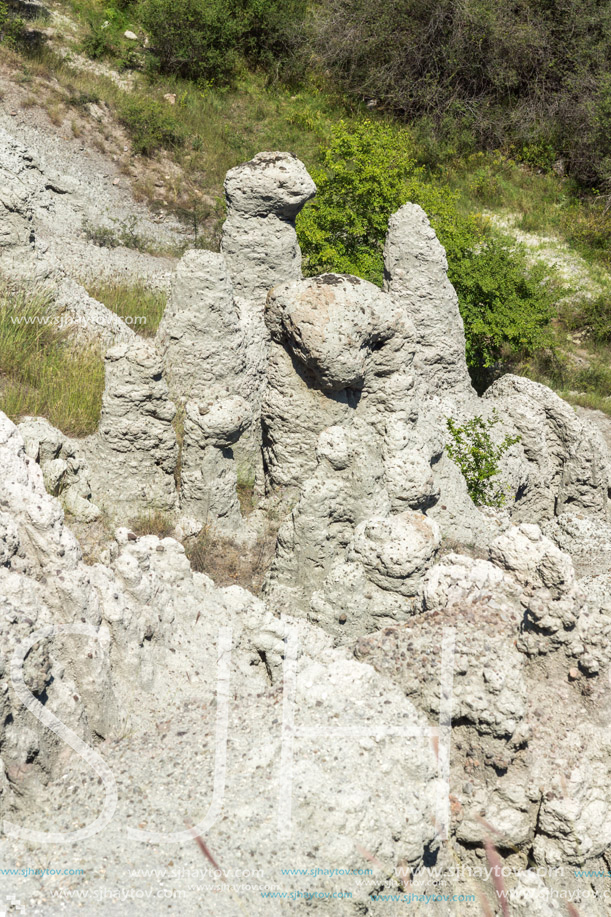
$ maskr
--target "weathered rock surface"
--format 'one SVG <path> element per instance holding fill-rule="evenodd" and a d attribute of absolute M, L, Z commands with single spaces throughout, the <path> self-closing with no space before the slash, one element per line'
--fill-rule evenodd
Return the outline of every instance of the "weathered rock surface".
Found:
<path fill-rule="evenodd" d="M 376 874 L 352 888 L 352 899 L 333 899 L 333 914 L 387 914 L 388 903 L 370 895 L 400 889 L 394 870 L 422 866 L 483 865 L 492 845 L 514 872 L 507 878 L 513 916 L 560 914 L 553 895 L 579 883 L 575 877 L 538 876 L 528 868 L 583 864 L 608 869 L 611 815 L 608 678 L 611 665 L 611 524 L 608 519 L 609 454 L 603 439 L 550 390 L 517 376 L 504 376 L 480 399 L 471 388 L 464 355 L 464 333 L 443 250 L 420 208 L 407 204 L 391 219 L 385 252 L 385 289 L 339 274 L 303 280 L 293 219 L 315 189 L 302 164 L 287 153 L 261 154 L 227 175 L 228 215 L 220 254 L 190 251 L 181 259 L 155 345 L 130 338 L 108 350 L 102 416 L 97 434 L 76 444 L 38 418 L 24 420 L 20 433 L 0 414 L 0 599 L 7 613 L 0 631 L 0 666 L 42 625 L 88 623 L 94 631 L 37 642 L 25 659 L 25 685 L 90 744 L 123 736 L 103 747 L 122 797 L 108 841 L 92 838 L 82 849 L 93 859 L 102 843 L 114 881 L 145 832 L 139 862 L 168 864 L 149 832 L 180 831 L 214 800 L 221 771 L 228 787 L 220 810 L 214 802 L 202 833 L 227 863 L 263 864 L 269 870 L 321 864 L 317 892 L 338 890 L 324 869 L 357 869 L 374 862 Z M 21 706 L 15 685 L 7 680 L 0 701 L 0 810 L 21 822 L 68 830 L 95 817 L 103 799 L 81 764 Z M 127 528 L 131 518 L 153 509 L 171 516 L 186 539 L 205 527 L 238 541 L 247 529 L 237 496 L 242 469 L 255 474 L 260 516 L 289 505 L 261 599 L 236 586 L 223 589 L 190 568 L 183 546 L 171 538 L 137 537 Z M 470 501 L 464 478 L 446 453 L 448 415 L 460 422 L 498 410 L 504 434 L 521 437 L 504 459 L 502 474 L 513 495 L 503 511 L 481 510 Z M 16 148 L 0 158 L 9 191 L 1 190 L 0 231 L 6 261 L 37 258 L 35 227 L 42 172 Z M 94 514 L 96 504 L 121 525 L 100 551 L 101 563 L 86 567 L 56 498 Z M 489 874 L 486 881 L 449 883 L 455 892 L 478 889 L 497 905 Z M 414 913 L 447 915 L 447 901 L 412 901 Z M 274 903 L 253 893 L 247 907 L 254 914 L 275 914 Z M 70 806 L 55 780 L 61 770 L 76 788 Z M 330 913 L 330 901 L 304 896 L 304 909 Z M 219 896 L 214 913 L 235 917 L 235 900 Z M 201 913 L 201 897 L 181 907 L 184 914 Z M 73 313 L 93 316 L 96 306 L 83 300 Z M 174 426 L 177 405 L 183 429 L 180 454 Z M 480 914 L 476 898 L 457 913 Z M 447 840 L 440 827 L 444 811 L 449 819 Z M 187 845 L 181 863 L 199 855 Z M 41 809 L 43 781 L 50 797 Z"/>
<path fill-rule="evenodd" d="M 91 174 L 77 177 L 64 169 L 61 174 L 53 164 L 56 144 L 46 145 L 44 156 L 35 151 L 41 138 L 26 132 L 26 137 L 20 138 L 0 125 L 0 275 L 12 285 L 25 285 L 28 292 L 37 287 L 42 287 L 50 301 L 50 312 L 63 329 L 82 340 L 98 342 L 105 348 L 120 341 L 133 339 L 135 333 L 117 315 L 88 295 L 79 280 L 92 276 L 91 264 L 95 264 L 95 277 L 105 274 L 115 282 L 120 275 L 134 283 L 150 273 L 153 287 L 167 286 L 167 272 L 172 265 L 166 260 L 159 266 L 151 256 L 125 249 L 103 250 L 80 237 L 89 223 L 97 225 L 102 208 L 96 183 L 91 181 Z M 114 206 L 113 217 L 117 223 L 124 207 Z M 167 235 L 163 229 L 155 227 L 155 235 Z M 92 163 L 88 157 L 87 168 L 91 173 Z"/>
<path fill-rule="evenodd" d="M 178 503 L 174 473 L 178 459 L 178 447 L 173 425 L 176 409 L 169 396 L 168 388 L 162 376 L 161 361 L 151 345 L 139 340 L 134 344 L 119 344 L 109 350 L 105 356 L 106 380 L 98 431 L 82 443 L 81 448 L 89 466 L 93 493 L 98 504 L 115 518 L 127 519 L 145 512 L 157 511 L 170 513 L 177 509 Z"/>
<path fill-rule="evenodd" d="M 100 509 L 91 500 L 92 494 L 88 467 L 77 442 L 72 441 L 42 417 L 26 417 L 19 424 L 19 434 L 23 439 L 27 455 L 40 465 L 47 492 L 60 498 L 62 504 L 67 511 L 80 522 L 92 522 L 100 516 Z"/>
<path fill-rule="evenodd" d="M 185 409 L 183 445 L 181 455 L 181 509 L 185 514 L 212 526 L 220 532 L 235 532 L 242 520 L 237 492 L 238 481 L 236 464 L 232 448 L 251 424 L 251 411 L 246 401 L 239 396 L 232 396 L 209 404 L 188 402 Z"/>
<path fill-rule="evenodd" d="M 445 396 L 450 393 L 455 396 L 472 393 L 465 355 L 465 343 L 463 323 L 459 312 L 457 295 L 447 277 L 447 261 L 444 249 L 439 242 L 422 208 L 414 204 L 406 204 L 390 218 L 384 254 L 386 279 L 385 288 L 395 303 L 400 304 L 414 324 L 419 345 L 413 368 L 422 380 L 427 391 Z"/>
<path fill-rule="evenodd" d="M 293 154 L 278 152 L 266 152 L 257 154 L 253 160 L 229 171 L 225 181 L 225 190 L 228 207 L 228 216 L 223 228 L 221 250 L 226 261 L 236 297 L 264 302 L 268 291 L 279 283 L 301 279 L 301 255 L 293 222 L 303 206 L 315 193 L 315 186 L 303 164 Z"/>
<path fill-rule="evenodd" d="M 508 461 L 504 469 L 517 496 L 511 515 L 520 520 L 542 521 L 564 512 L 580 510 L 607 520 L 609 513 L 609 490 L 611 482 L 609 452 L 599 431 L 579 418 L 574 409 L 549 389 L 528 379 L 507 374 L 493 384 L 484 396 L 484 402 L 492 402 L 497 409 L 505 429 L 522 437 L 514 450 L 518 457 Z"/>
<path fill-rule="evenodd" d="M 209 734 L 228 694 L 216 694 L 216 645 L 219 627 L 233 627 L 234 662 L 231 697 L 232 747 L 220 835 L 233 839 L 234 855 L 238 857 L 245 825 L 257 851 L 254 861 L 279 870 L 287 855 L 299 861 L 315 848 L 326 868 L 359 868 L 359 842 L 375 857 L 417 865 L 435 844 L 434 810 L 437 786 L 433 754 L 417 735 L 370 740 L 383 718 L 390 727 L 426 731 L 426 724 L 400 692 L 373 670 L 332 647 L 322 632 L 302 626 L 296 648 L 294 701 L 300 726 L 321 737 L 296 749 L 289 812 L 293 826 L 279 846 L 275 826 L 264 813 L 286 802 L 286 771 L 278 771 L 270 784 L 269 766 L 286 754 L 286 740 L 274 714 L 275 681 L 282 673 L 288 627 L 297 627 L 294 621 L 280 622 L 267 613 L 262 603 L 237 586 L 219 591 L 207 577 L 192 572 L 181 545 L 172 539 L 136 538 L 125 528 L 117 530 L 104 565 L 84 566 L 77 543 L 64 524 L 58 501 L 45 492 L 40 468 L 27 455 L 15 427 L 0 414 L 1 583 L 7 623 L 0 631 L 2 658 L 8 664 L 19 639 L 27 640 L 36 628 L 56 623 L 91 625 L 87 638 L 58 637 L 44 643 L 26 659 L 26 686 L 94 748 L 99 737 L 131 736 L 109 744 L 104 755 L 120 791 L 120 803 L 105 840 L 101 834 L 79 841 L 80 854 L 107 844 L 113 871 L 124 866 L 126 845 L 134 841 L 125 834 L 125 775 L 147 789 L 140 802 L 148 812 L 143 839 L 151 832 L 185 831 L 181 816 L 176 819 L 177 792 L 192 813 L 193 792 L 212 781 L 216 751 L 202 757 L 202 728 Z M 68 832 L 94 819 L 106 788 L 91 782 L 80 758 L 67 759 L 58 737 L 37 725 L 6 686 L 0 737 L 4 776 L 0 807 L 20 827 Z M 191 735 L 190 750 L 181 761 L 192 773 L 177 776 L 175 742 L 166 757 L 155 726 L 161 719 L 188 727 L 179 736 Z M 327 730 L 330 721 L 353 730 L 355 739 L 341 738 L 342 756 L 333 755 L 338 739 Z M 67 809 L 61 774 L 78 786 Z M 259 898 L 251 912 L 269 913 L 269 905 Z M 357 901 L 365 901 L 367 889 L 355 889 Z M 232 900 L 218 912 L 230 915 L 234 904 Z M 22 841 L 14 834 L 10 842 L 16 852 Z M 384 788 L 373 778 L 385 773 Z M 217 732 L 216 756 L 223 753 Z M 266 672 L 275 673 L 271 687 Z M 41 888 L 29 892 L 38 899 Z"/>

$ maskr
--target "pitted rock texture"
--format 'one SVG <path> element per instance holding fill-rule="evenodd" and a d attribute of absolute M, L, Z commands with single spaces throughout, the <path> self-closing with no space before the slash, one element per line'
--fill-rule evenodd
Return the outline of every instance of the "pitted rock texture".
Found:
<path fill-rule="evenodd" d="M 184 514 L 207 523 L 212 523 L 219 532 L 236 532 L 242 520 L 237 491 L 237 471 L 232 448 L 251 424 L 251 414 L 249 404 L 239 396 L 232 396 L 210 404 L 188 402 L 185 408 L 184 431 L 181 455 L 181 508 Z"/>
<path fill-rule="evenodd" d="M 0 579 L 7 623 L 0 627 L 0 665 L 40 624 L 90 622 L 97 636 L 41 642 L 26 659 L 26 684 L 90 743 L 119 735 L 104 748 L 121 788 L 120 816 L 107 848 L 111 872 L 125 866 L 125 823 L 157 831 L 184 830 L 184 819 L 210 805 L 224 698 L 230 698 L 226 796 L 213 838 L 226 862 L 262 862 L 279 872 L 285 861 L 351 869 L 373 861 L 378 872 L 337 907 L 337 914 L 387 913 L 370 892 L 397 888 L 396 866 L 483 864 L 490 839 L 503 860 L 521 867 L 587 864 L 603 870 L 611 847 L 611 750 L 605 736 L 611 659 L 611 531 L 608 515 L 609 457 L 603 441 L 550 390 L 514 376 L 499 379 L 483 399 L 476 396 L 467 375 L 462 324 L 442 249 L 421 209 L 407 204 L 391 220 L 385 253 L 387 278 L 383 292 L 358 278 L 329 274 L 303 281 L 293 219 L 315 189 L 302 164 L 287 153 L 262 154 L 227 175 L 228 215 L 221 254 L 189 252 L 180 261 L 156 345 L 129 340 L 109 350 L 102 417 L 97 435 L 75 444 L 37 419 L 23 423 L 27 449 L 12 424 L 0 414 Z M 64 830 L 93 818 L 98 804 L 75 761 L 64 762 L 61 743 L 27 718 L 8 682 L 2 693 L 0 807 L 31 825 L 43 818 Z M 260 518 L 288 505 L 261 600 L 237 586 L 223 589 L 190 568 L 183 546 L 171 538 L 137 537 L 128 527 L 130 519 L 152 508 L 168 514 L 186 539 L 205 526 L 238 542 L 247 528 L 236 494 L 242 463 L 255 472 Z M 513 495 L 504 511 L 478 510 L 447 450 L 447 418 L 489 417 L 496 407 L 505 433 L 521 436 L 502 466 Z M 66 502 L 71 491 L 123 523 L 100 551 L 101 562 L 87 567 L 47 483 Z M 5 217 L 12 258 L 31 257 L 35 242 L 24 240 L 41 177 L 20 152 L 18 157 L 28 189 L 15 220 Z M 506 883 L 516 894 L 511 917 L 556 913 L 550 896 L 530 906 L 530 892 L 563 890 L 563 881 L 524 872 Z M 289 748 L 295 760 L 291 793 L 295 832 L 280 845 L 276 831 L 287 795 L 285 764 Z M 52 782 L 61 768 L 77 787 L 71 806 L 60 789 L 41 810 L 41 781 Z M 217 687 L 217 666 L 227 660 L 231 686 Z M 248 901 L 253 914 L 270 914 L 270 898 Z M 449 838 L 441 839 L 438 814 L 449 805 Z M 144 847 L 147 867 L 163 858 L 152 843 Z M 236 902 L 219 898 L 218 913 L 234 917 Z M 439 778 L 445 755 L 449 755 L 450 791 Z M 303 908 L 326 914 L 329 903 L 311 900 Z M 179 456 L 174 405 L 185 431 Z M 415 903 L 414 913 L 448 913 Z M 477 900 L 463 910 L 474 917 L 481 909 Z M 200 899 L 183 912 L 200 913 Z M 337 889 L 322 877 L 320 891 Z M 479 883 L 496 905 L 493 888 Z"/>
<path fill-rule="evenodd" d="M 100 509 L 92 501 L 92 494 L 88 466 L 80 451 L 78 442 L 72 441 L 42 417 L 26 417 L 19 424 L 19 433 L 24 441 L 27 455 L 40 465 L 47 491 L 53 495 L 59 497 L 65 509 L 76 519 L 83 522 L 92 522 L 100 516 Z"/>
<path fill-rule="evenodd" d="M 135 841 L 125 833 L 135 806 L 147 813 L 139 831 L 184 831 L 182 808 L 206 807 L 204 788 L 211 788 L 219 746 L 213 739 L 223 695 L 217 691 L 217 647 L 221 627 L 231 629 L 223 655 L 231 652 L 231 747 L 226 776 L 228 788 L 216 831 L 233 845 L 232 857 L 241 855 L 243 831 L 248 829 L 255 860 L 279 871 L 288 856 L 298 863 L 314 850 L 326 869 L 360 869 L 359 844 L 384 861 L 419 865 L 427 852 L 436 849 L 435 816 L 438 782 L 433 752 L 417 733 L 427 734 L 427 724 L 399 690 L 372 669 L 333 647 L 325 633 L 289 618 L 282 622 L 270 615 L 263 604 L 238 586 L 220 590 L 206 577 L 191 570 L 181 545 L 170 538 L 136 537 L 126 528 L 117 529 L 104 563 L 86 567 L 56 499 L 45 492 L 40 467 L 27 456 L 17 429 L 0 413 L 0 459 L 4 473 L 0 481 L 0 575 L 6 622 L 0 629 L 2 664 L 11 659 L 14 647 L 42 625 L 85 621 L 92 629 L 91 637 L 56 637 L 28 655 L 25 668 L 26 686 L 95 749 L 101 737 L 109 739 L 103 754 L 118 783 L 118 808 L 106 834 L 79 841 L 79 856 L 104 846 L 109 872 L 122 869 Z M 0 728 L 1 772 L 0 812 L 25 828 L 68 832 L 95 819 L 105 793 L 77 756 L 70 756 L 58 738 L 30 718 L 5 682 Z M 280 845 L 266 814 L 287 799 L 284 777 L 274 766 L 286 752 L 286 741 L 276 715 L 288 639 L 295 639 L 295 709 L 297 725 L 320 737 L 295 748 L 291 808 L 292 830 Z M 410 732 L 397 743 L 392 736 L 370 739 L 381 723 Z M 350 731 L 352 739 L 341 738 L 342 756 L 337 756 L 337 738 L 328 732 L 330 722 Z M 159 736 L 169 722 L 180 728 L 168 747 Z M 368 899 L 369 885 L 355 887 L 354 898 L 360 908 Z M 30 889 L 32 907 L 48 893 L 44 883 Z M 259 897 L 249 910 L 256 914 L 269 914 L 269 904 Z M 217 912 L 230 917 L 235 901 L 219 903 Z M 137 848 L 156 859 L 158 847 L 143 846 L 139 838 Z M 23 841 L 13 837 L 9 841 L 16 857 Z M 66 804 L 65 786 L 75 787 Z M 185 902 L 183 913 L 192 914 L 191 903 Z M 180 849 L 197 851 L 191 842 Z M 90 912 L 99 913 L 94 897 Z M 384 785 L 374 778 L 384 773 Z"/>
<path fill-rule="evenodd" d="M 574 409 L 548 388 L 525 378 L 507 374 L 495 382 L 485 394 L 484 403 L 491 402 L 498 410 L 504 429 L 520 436 L 520 441 L 511 454 L 519 458 L 508 459 L 503 468 L 516 493 L 516 503 L 513 512 L 514 518 L 526 521 L 542 521 L 567 511 L 583 511 L 606 520 L 609 516 L 609 491 L 611 484 L 611 468 L 608 449 L 599 431 L 578 417 Z"/>
<path fill-rule="evenodd" d="M 98 504 L 116 518 L 130 518 L 147 511 L 173 512 L 179 506 L 174 475 L 178 457 L 178 447 L 173 422 L 176 412 L 163 376 L 161 362 L 156 352 L 147 342 L 139 341 L 133 345 L 119 344 L 109 350 L 105 357 L 106 379 L 98 431 L 82 443 L 82 450 L 88 462 L 93 493 Z"/>
<path fill-rule="evenodd" d="M 584 601 L 576 588 L 570 556 L 559 551 L 533 524 L 509 528 L 491 544 L 489 560 L 450 553 L 428 572 L 424 593 L 424 613 L 360 639 L 355 644 L 356 657 L 369 662 L 398 685 L 431 717 L 439 717 L 443 683 L 451 685 L 452 727 L 451 789 L 453 834 L 458 843 L 472 849 L 492 840 L 504 856 L 530 850 L 537 866 L 552 867 L 597 859 L 610 844 L 605 826 L 611 799 L 605 787 L 610 764 L 609 753 L 597 716 L 609 706 L 603 699 L 606 688 L 591 681 L 610 664 L 608 658 L 588 674 L 573 668 L 571 634 L 587 643 L 595 634 L 587 627 L 579 629 Z M 559 640 L 556 611 L 560 604 L 564 609 L 561 622 L 566 637 Z M 531 611 L 547 605 L 549 619 L 534 618 Z M 442 645 L 451 646 L 451 655 L 442 667 Z M 545 884 L 557 888 L 552 878 Z M 528 634 L 536 641 L 536 653 Z"/>
<path fill-rule="evenodd" d="M 316 188 L 303 164 L 292 154 L 279 152 L 259 153 L 253 160 L 229 171 L 225 181 L 225 190 L 228 207 L 228 217 L 224 225 L 221 250 L 226 260 L 236 295 L 249 300 L 265 300 L 268 290 L 279 283 L 301 278 L 301 256 L 294 227 L 294 220 L 303 206 L 315 193 Z"/>
<path fill-rule="evenodd" d="M 391 297 L 409 316 L 416 330 L 418 346 L 414 369 L 424 382 L 427 390 L 443 395 L 473 394 L 466 363 L 464 329 L 458 306 L 458 298 L 447 276 L 447 261 L 444 249 L 439 242 L 423 210 L 417 205 L 409 203 L 405 205 L 390 218 L 384 253 L 385 267 L 385 289 Z"/>

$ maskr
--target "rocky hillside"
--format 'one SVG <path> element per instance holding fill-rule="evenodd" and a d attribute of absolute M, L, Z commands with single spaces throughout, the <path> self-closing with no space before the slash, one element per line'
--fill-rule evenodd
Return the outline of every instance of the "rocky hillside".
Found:
<path fill-rule="evenodd" d="M 86 438 L 70 437 L 41 416 L 0 417 L 1 774 L 2 850 L 0 897 L 7 912 L 49 915 L 78 913 L 285 914 L 288 899 L 296 911 L 345 915 L 423 914 L 605 915 L 611 845 L 611 754 L 607 728 L 611 617 L 610 451 L 603 433 L 548 388 L 517 375 L 504 375 L 479 398 L 467 371 L 463 325 L 443 250 L 422 208 L 408 202 L 391 218 L 386 239 L 384 289 L 353 276 L 329 273 L 303 279 L 294 220 L 317 189 L 303 164 L 291 153 L 265 152 L 228 172 L 220 253 L 192 248 L 178 258 L 97 246 L 78 232 L 104 205 L 123 219 L 136 211 L 147 235 L 168 245 L 186 242 L 178 224 L 156 221 L 132 199 L 107 160 L 39 132 L 4 110 L 0 125 L 0 270 L 6 286 L 9 322 L 16 294 L 45 289 L 44 309 L 37 320 L 61 326 L 66 348 L 93 348 L 105 365 L 99 424 Z M 144 338 L 82 285 L 105 274 L 166 290 L 167 305 L 155 336 Z M 498 461 L 490 473 L 506 499 L 474 500 L 473 478 L 463 476 L 451 432 L 482 422 Z"/>

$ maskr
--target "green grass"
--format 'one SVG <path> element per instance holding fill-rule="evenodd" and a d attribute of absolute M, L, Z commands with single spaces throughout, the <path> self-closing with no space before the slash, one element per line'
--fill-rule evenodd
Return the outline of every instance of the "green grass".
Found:
<path fill-rule="evenodd" d="M 102 279 L 94 282 L 90 281 L 84 284 L 89 294 L 119 316 L 138 334 L 144 337 L 154 337 L 166 306 L 167 296 L 164 292 L 148 288 L 142 283 L 131 284 L 119 283 Z"/>
<path fill-rule="evenodd" d="M 536 170 L 500 152 L 490 153 L 478 152 L 465 157 L 451 158 L 439 168 L 439 172 L 452 188 L 460 193 L 464 209 L 469 210 L 485 209 L 517 216 L 516 228 L 526 232 L 556 237 L 567 243 L 589 263 L 611 269 L 611 209 L 603 196 L 594 194 L 588 197 L 579 193 L 576 185 L 570 180 L 549 171 Z"/>
<path fill-rule="evenodd" d="M 0 408 L 14 421 L 25 415 L 42 415 L 67 435 L 81 436 L 91 433 L 96 429 L 99 420 L 104 382 L 104 363 L 97 348 L 70 343 L 58 325 L 48 322 L 48 299 L 44 292 L 12 293 L 0 286 Z"/>

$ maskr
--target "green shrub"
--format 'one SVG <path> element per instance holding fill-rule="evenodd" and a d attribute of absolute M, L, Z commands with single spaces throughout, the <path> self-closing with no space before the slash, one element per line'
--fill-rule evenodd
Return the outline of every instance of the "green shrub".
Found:
<path fill-rule="evenodd" d="M 81 43 L 82 49 L 89 58 L 96 60 L 116 54 L 117 46 L 116 38 L 108 26 L 107 22 L 103 20 L 98 16 L 90 16 L 88 23 L 88 30 Z"/>
<path fill-rule="evenodd" d="M 122 52 L 129 57 L 134 53 L 133 43 L 124 38 L 124 32 L 128 29 L 133 30 L 133 21 L 128 18 L 126 11 L 126 5 L 116 0 L 111 0 L 101 8 L 95 5 L 86 7 L 86 18 L 88 30 L 81 44 L 83 50 L 91 59 L 99 59 L 105 57 L 117 57 Z"/>
<path fill-rule="evenodd" d="M 575 310 L 570 313 L 569 327 L 573 330 L 584 330 L 589 338 L 597 344 L 611 344 L 611 299 L 609 293 L 603 293 L 594 297 L 582 299 Z"/>
<path fill-rule="evenodd" d="M 383 278 L 383 248 L 390 215 L 409 200 L 423 207 L 447 252 L 450 279 L 457 291 L 467 339 L 467 358 L 474 382 L 481 390 L 489 379 L 491 367 L 502 358 L 515 361 L 537 350 L 547 342 L 547 331 L 553 312 L 542 268 L 529 268 L 522 250 L 488 229 L 472 216 L 465 216 L 459 209 L 457 196 L 446 188 L 429 180 L 423 168 L 417 166 L 410 132 L 383 122 L 365 120 L 353 123 L 340 122 L 321 158 L 321 167 L 313 174 L 318 190 L 316 198 L 302 211 L 296 224 L 304 258 L 304 271 L 310 275 L 328 271 L 351 273 L 381 285 Z"/>
<path fill-rule="evenodd" d="M 410 197 L 409 192 L 423 171 L 416 168 L 411 140 L 408 134 L 388 124 L 365 120 L 351 124 L 342 121 L 335 127 L 330 144 L 321 155 L 321 168 L 313 172 L 318 194 L 298 218 L 298 233 L 307 273 L 311 275 L 328 271 L 355 274 L 381 286 L 383 278 L 383 248 L 389 216 Z"/>
<path fill-rule="evenodd" d="M 10 47 L 15 47 L 21 44 L 24 39 L 25 33 L 25 25 L 22 19 L 11 15 L 5 3 L 0 2 L 0 43 L 4 43 Z"/>
<path fill-rule="evenodd" d="M 305 17 L 306 0 L 141 0 L 140 9 L 141 20 L 150 37 L 153 67 L 164 73 L 210 84 L 226 85 L 232 82 L 243 58 L 252 64 L 281 70 L 298 42 L 300 24 Z"/>
<path fill-rule="evenodd" d="M 174 148 L 182 146 L 185 139 L 182 126 L 170 110 L 168 105 L 142 95 L 126 94 L 120 104 L 119 111 L 120 119 L 130 133 L 135 153 L 150 155 L 161 148 Z"/>
<path fill-rule="evenodd" d="M 153 65 L 162 72 L 196 80 L 209 81 L 222 84 L 230 81 L 236 70 L 238 59 L 237 55 L 240 27 L 225 0 L 143 0 L 140 6 L 140 16 L 143 25 L 150 37 Z"/>
<path fill-rule="evenodd" d="M 446 447 L 447 454 L 459 467 L 465 479 L 470 497 L 476 505 L 499 507 L 505 503 L 507 498 L 507 487 L 497 480 L 500 471 L 499 462 L 502 457 L 512 445 L 520 441 L 520 436 L 507 436 L 498 444 L 494 443 L 490 432 L 500 420 L 495 408 L 491 417 L 485 420 L 478 415 L 459 427 L 450 417 L 446 422 L 451 438 Z"/>
<path fill-rule="evenodd" d="M 321 67 L 356 97 L 377 99 L 404 119 L 427 118 L 432 137 L 454 140 L 463 133 L 490 150 L 513 143 L 525 161 L 545 170 L 561 157 L 569 173 L 586 186 L 611 184 L 611 5 L 601 0 L 518 0 L 511 3 L 495 0 L 348 0 L 327 0 L 314 6 L 314 50 Z"/>
<path fill-rule="evenodd" d="M 483 240 L 478 249 L 455 250 L 448 251 L 449 270 L 448 275 L 456 290 L 465 329 L 467 360 L 475 386 L 480 390 L 485 388 L 495 364 L 504 360 L 510 363 L 519 361 L 550 344 L 550 322 L 555 313 L 551 296 L 545 283 L 547 269 L 542 263 L 532 267 L 527 265 L 524 254 L 513 245 L 495 236 Z"/>

